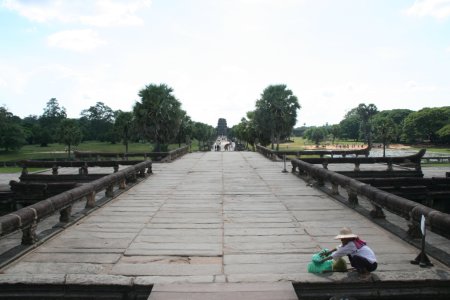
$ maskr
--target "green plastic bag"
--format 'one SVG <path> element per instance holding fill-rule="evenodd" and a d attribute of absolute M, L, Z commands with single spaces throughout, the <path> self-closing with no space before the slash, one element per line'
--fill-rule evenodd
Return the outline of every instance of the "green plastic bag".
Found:
<path fill-rule="evenodd" d="M 322 262 L 321 261 L 323 258 L 322 254 L 328 251 L 328 249 L 322 249 L 320 252 L 316 253 L 312 256 L 312 261 L 308 264 L 307 268 L 309 273 L 322 273 L 326 271 L 332 271 L 333 269 L 333 261 L 329 260 Z"/>

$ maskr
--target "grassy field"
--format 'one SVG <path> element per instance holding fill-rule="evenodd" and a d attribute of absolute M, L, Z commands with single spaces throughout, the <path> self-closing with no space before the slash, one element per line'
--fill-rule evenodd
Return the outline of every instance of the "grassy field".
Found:
<path fill-rule="evenodd" d="M 18 167 L 0 167 L 0 174 L 7 174 L 14 173 L 18 173 L 22 171 L 22 168 Z M 45 170 L 46 169 L 38 168 L 28 168 L 28 172 L 33 172 Z"/>
<path fill-rule="evenodd" d="M 67 158 L 68 154 L 65 150 L 66 146 L 62 144 L 58 144 L 51 144 L 47 147 L 41 147 L 38 145 L 27 145 L 16 151 L 0 151 L 0 161 L 17 161 L 26 159 L 63 158 Z M 88 142 L 84 142 L 77 146 L 72 150 L 100 152 L 125 152 L 125 146 L 119 143 L 117 144 L 113 144 L 105 142 L 90 141 Z M 128 152 L 152 152 L 153 146 L 148 143 L 130 143 Z M 193 140 L 192 149 L 194 151 L 198 150 L 198 142 Z M 178 144 L 169 144 L 169 151 L 178 148 Z"/>

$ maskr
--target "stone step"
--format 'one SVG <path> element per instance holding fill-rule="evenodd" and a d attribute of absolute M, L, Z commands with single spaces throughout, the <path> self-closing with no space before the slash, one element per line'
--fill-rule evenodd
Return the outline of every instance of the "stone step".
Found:
<path fill-rule="evenodd" d="M 291 282 L 280 282 L 278 283 L 227 283 L 195 284 L 156 284 L 153 288 L 150 295 L 149 300 L 208 300 L 212 299 L 217 300 L 249 300 L 253 299 L 258 300 L 298 300 Z"/>

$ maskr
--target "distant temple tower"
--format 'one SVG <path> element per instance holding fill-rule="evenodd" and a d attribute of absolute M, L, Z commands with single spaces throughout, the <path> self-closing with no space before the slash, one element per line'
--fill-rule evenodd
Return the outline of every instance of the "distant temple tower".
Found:
<path fill-rule="evenodd" d="M 227 134 L 227 124 L 226 119 L 222 118 L 219 118 L 218 121 L 217 129 L 217 133 L 220 137 L 220 135 L 226 136 Z"/>

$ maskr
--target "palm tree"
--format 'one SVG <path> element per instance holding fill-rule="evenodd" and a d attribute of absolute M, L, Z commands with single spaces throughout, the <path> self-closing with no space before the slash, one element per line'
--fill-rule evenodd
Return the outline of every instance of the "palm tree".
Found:
<path fill-rule="evenodd" d="M 366 104 L 361 103 L 357 108 L 357 113 L 359 116 L 361 120 L 361 126 L 365 136 L 369 149 L 372 145 L 371 130 L 371 124 L 370 122 L 372 118 L 378 111 L 377 107 L 373 104 L 366 105 Z"/>
<path fill-rule="evenodd" d="M 156 144 L 156 152 L 160 152 L 163 144 L 167 149 L 167 143 L 173 139 L 178 132 L 182 116 L 181 103 L 172 95 L 173 89 L 164 84 L 157 85 L 151 84 L 140 91 L 138 95 L 141 97 L 141 102 L 136 102 L 133 111 L 138 125 L 142 131 L 143 135 L 154 141 Z"/>

